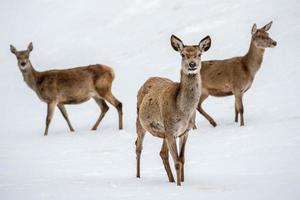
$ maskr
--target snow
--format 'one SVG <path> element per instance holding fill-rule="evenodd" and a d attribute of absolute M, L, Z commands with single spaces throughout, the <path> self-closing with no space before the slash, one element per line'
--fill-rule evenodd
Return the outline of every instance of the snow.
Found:
<path fill-rule="evenodd" d="M 87 1 L 83 0 L 73 1 L 27 0 L 29 1 L 1 0 L 0 5 L 1 42 L 0 47 L 1 60 L 0 99 L 2 117 L 0 121 L 0 199 L 183 199 L 300 199 L 300 111 L 299 104 L 300 90 L 296 87 L 300 86 L 300 48 L 299 1 L 294 0 L 236 1 L 221 1 L 139 0 Z M 279 43 L 276 48 L 266 50 L 262 67 L 256 77 L 251 89 L 247 92 L 244 98 L 246 126 L 241 128 L 233 122 L 234 116 L 233 97 L 219 98 L 210 97 L 203 105 L 219 125 L 214 129 L 201 115 L 197 114 L 197 130 L 191 131 L 187 145 L 185 170 L 186 180 L 180 188 L 168 181 L 159 154 L 162 141 L 147 134 L 145 140 L 141 163 L 141 179 L 135 178 L 135 138 L 136 96 L 138 88 L 149 76 L 160 76 L 179 80 L 180 56 L 170 47 L 169 38 L 173 33 L 180 37 L 186 44 L 195 44 L 208 34 L 212 39 L 212 48 L 202 56 L 202 60 L 227 58 L 244 54 L 248 49 L 251 28 L 254 22 L 260 27 L 272 20 L 274 22 L 269 35 Z M 19 49 L 25 49 L 31 40 L 35 46 L 30 58 L 36 69 L 43 70 L 101 63 L 113 66 L 117 75 L 112 90 L 124 104 L 124 131 L 117 130 L 117 112 L 112 106 L 96 132 L 89 131 L 99 114 L 99 109 L 93 101 L 75 106 L 67 106 L 68 113 L 76 132 L 70 134 L 66 122 L 57 110 L 51 124 L 48 137 L 42 136 L 45 124 L 46 107 L 28 87 L 23 81 L 14 57 L 9 50 L 9 44 L 14 44 Z"/>

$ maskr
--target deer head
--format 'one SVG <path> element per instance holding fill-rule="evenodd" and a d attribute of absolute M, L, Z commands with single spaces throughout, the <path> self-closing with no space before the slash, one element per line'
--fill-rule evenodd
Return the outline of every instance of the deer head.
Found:
<path fill-rule="evenodd" d="M 200 41 L 198 45 L 192 45 L 188 46 L 184 45 L 182 41 L 177 37 L 173 34 L 171 37 L 171 44 L 174 50 L 180 52 L 181 56 L 182 56 L 182 60 L 181 64 L 183 73 L 188 74 L 196 74 L 200 72 L 201 66 L 201 58 L 202 52 L 206 51 L 210 48 L 211 44 L 211 40 L 210 36 L 207 36 Z"/>
<path fill-rule="evenodd" d="M 251 33 L 252 33 L 252 40 L 257 47 L 262 49 L 275 47 L 277 44 L 277 42 L 273 40 L 273 39 L 269 37 L 269 33 L 267 31 L 271 28 L 272 24 L 272 21 L 270 22 L 261 28 L 258 29 L 256 24 L 253 25 Z"/>
<path fill-rule="evenodd" d="M 33 49 L 33 45 L 31 41 L 29 45 L 28 44 L 27 50 L 17 51 L 17 49 L 12 45 L 10 45 L 10 51 L 14 54 L 15 54 L 16 57 L 18 61 L 18 65 L 21 71 L 26 71 L 27 68 L 31 67 L 30 61 L 29 59 L 30 53 Z"/>

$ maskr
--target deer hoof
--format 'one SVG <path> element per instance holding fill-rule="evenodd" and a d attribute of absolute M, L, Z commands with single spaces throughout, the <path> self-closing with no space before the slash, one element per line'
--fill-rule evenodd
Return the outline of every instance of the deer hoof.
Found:
<path fill-rule="evenodd" d="M 218 126 L 217 125 L 216 122 L 212 121 L 209 123 L 214 127 Z"/>

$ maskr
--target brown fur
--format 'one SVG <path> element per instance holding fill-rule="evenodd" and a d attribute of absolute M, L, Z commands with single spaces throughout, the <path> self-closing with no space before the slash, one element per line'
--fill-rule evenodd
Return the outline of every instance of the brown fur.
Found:
<path fill-rule="evenodd" d="M 166 78 L 154 77 L 148 79 L 139 90 L 137 97 L 137 118 L 136 123 L 137 137 L 136 144 L 137 166 L 137 177 L 140 177 L 140 158 L 142 149 L 142 145 L 145 133 L 147 131 L 156 137 L 162 138 L 164 140 L 160 154 L 170 182 L 174 182 L 174 178 L 169 164 L 168 155 L 169 149 L 174 161 L 177 177 L 177 185 L 180 185 L 183 180 L 184 182 L 184 151 L 189 129 L 193 127 L 191 121 L 193 119 L 200 96 L 201 80 L 200 73 L 201 63 L 200 56 L 202 52 L 208 50 L 210 46 L 210 40 L 209 36 L 204 39 L 196 46 L 184 46 L 180 39 L 172 35 L 171 39 L 171 43 L 174 49 L 182 54 L 182 61 L 181 78 L 180 83 L 176 83 Z M 180 138 L 179 154 L 177 151 L 176 138 Z"/>
<path fill-rule="evenodd" d="M 276 42 L 272 40 L 269 36 L 267 32 L 270 28 L 272 24 L 272 22 L 257 30 L 256 25 L 253 26 L 252 31 L 252 36 L 249 50 L 245 56 L 232 58 L 223 60 L 219 60 L 203 61 L 201 70 L 202 84 L 202 92 L 197 110 L 214 126 L 216 126 L 216 122 L 205 112 L 201 106 L 203 102 L 209 95 L 218 97 L 222 97 L 231 95 L 235 95 L 235 121 L 238 122 L 238 114 L 240 114 L 240 125 L 243 126 L 244 122 L 243 112 L 244 112 L 242 100 L 243 95 L 251 86 L 254 79 L 256 73 L 261 66 L 263 60 L 263 56 L 265 48 L 275 46 Z"/>
<path fill-rule="evenodd" d="M 30 88 L 34 90 L 40 99 L 40 100 L 48 104 L 48 109 L 46 122 L 46 126 L 44 134 L 46 136 L 48 132 L 49 125 L 51 121 L 55 107 L 57 106 L 66 120 L 71 131 L 75 131 L 74 130 L 68 118 L 68 116 L 64 106 L 66 104 L 80 104 L 92 98 L 94 98 L 101 110 L 101 113 L 97 121 L 91 130 L 96 130 L 99 124 L 108 110 L 109 108 L 105 101 L 107 101 L 117 108 L 119 115 L 119 129 L 122 129 L 122 104 L 113 95 L 111 91 L 112 83 L 115 76 L 112 68 L 99 64 L 60 70 L 52 70 L 41 72 L 36 71 L 33 67 L 29 59 L 30 53 L 33 48 L 31 43 L 26 51 L 18 51 L 11 45 L 11 50 L 17 57 L 19 67 L 22 73 L 24 80 Z"/>

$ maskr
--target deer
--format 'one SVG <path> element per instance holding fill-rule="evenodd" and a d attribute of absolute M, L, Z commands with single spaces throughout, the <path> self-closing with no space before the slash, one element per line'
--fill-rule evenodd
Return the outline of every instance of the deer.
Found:
<path fill-rule="evenodd" d="M 249 49 L 247 53 L 243 56 L 222 60 L 215 60 L 203 61 L 201 71 L 202 82 L 201 95 L 197 109 L 210 123 L 214 127 L 217 125 L 213 118 L 203 110 L 202 103 L 206 100 L 208 96 L 222 97 L 234 95 L 235 99 L 235 122 L 238 122 L 238 114 L 240 118 L 240 126 L 244 126 L 244 116 L 243 97 L 244 93 L 250 89 L 257 72 L 260 68 L 263 60 L 263 56 L 266 48 L 271 48 L 276 46 L 277 42 L 270 37 L 268 32 L 272 25 L 272 21 L 261 28 L 257 28 L 256 24 L 253 25 L 251 32 L 252 35 Z"/>
<path fill-rule="evenodd" d="M 101 112 L 96 122 L 92 128 L 95 131 L 109 109 L 106 101 L 115 107 L 118 111 L 119 123 L 119 129 L 123 129 L 122 114 L 122 103 L 113 95 L 111 90 L 113 81 L 115 77 L 113 69 L 108 66 L 100 64 L 58 70 L 36 71 L 29 58 L 34 46 L 31 41 L 26 50 L 19 51 L 12 45 L 10 45 L 10 50 L 16 57 L 18 66 L 23 76 L 25 82 L 37 95 L 41 101 L 47 103 L 47 110 L 46 125 L 44 133 L 44 136 L 47 136 L 50 123 L 52 119 L 56 107 L 58 107 L 62 115 L 66 121 L 71 132 L 74 132 L 74 129 L 70 122 L 65 106 L 67 104 L 79 104 L 88 101 L 89 99 L 93 98 L 99 107 Z"/>
<path fill-rule="evenodd" d="M 173 49 L 181 54 L 181 75 L 180 82 L 174 82 L 168 78 L 156 77 L 149 78 L 140 88 L 137 95 L 137 111 L 136 128 L 137 138 L 135 142 L 136 148 L 136 177 L 140 179 L 140 159 L 143 146 L 143 142 L 146 131 L 155 137 L 163 139 L 160 155 L 170 183 L 175 181 L 169 163 L 169 150 L 175 165 L 177 180 L 177 184 L 179 187 L 184 180 L 185 147 L 188 136 L 188 132 L 193 127 L 191 121 L 194 117 L 201 93 L 201 78 L 200 74 L 201 64 L 201 55 L 210 48 L 211 42 L 210 36 L 206 36 L 196 45 L 186 45 L 176 36 L 172 35 L 170 39 L 171 45 Z M 176 141 L 179 137 L 179 151 L 178 153 Z"/>

